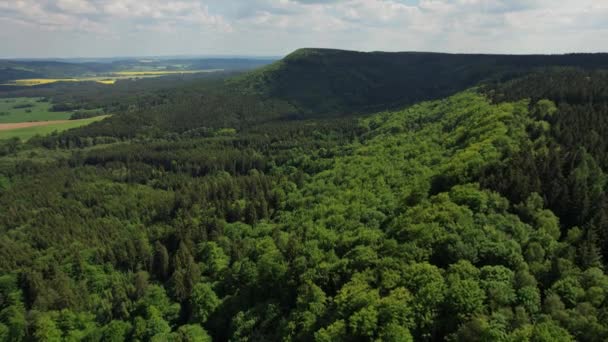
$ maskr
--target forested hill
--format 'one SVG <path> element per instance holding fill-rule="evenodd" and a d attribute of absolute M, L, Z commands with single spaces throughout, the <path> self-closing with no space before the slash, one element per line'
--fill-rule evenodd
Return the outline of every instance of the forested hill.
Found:
<path fill-rule="evenodd" d="M 226 127 L 238 129 L 273 120 L 348 117 L 385 110 L 392 110 L 424 100 L 440 99 L 479 84 L 497 84 L 524 76 L 533 71 L 549 70 L 592 70 L 608 68 L 608 54 L 579 54 L 544 56 L 474 55 L 407 52 L 397 53 L 376 52 L 368 53 L 337 50 L 301 49 L 273 64 L 244 74 L 218 73 L 189 79 L 182 76 L 172 78 L 168 76 L 158 80 L 120 81 L 112 86 L 94 84 L 78 85 L 62 84 L 41 88 L 14 90 L 0 95 L 49 97 L 58 108 L 101 108 L 116 115 L 104 122 L 70 133 L 74 138 L 104 135 L 131 137 L 153 131 L 182 133 L 204 127 L 216 129 Z M 223 60 L 223 64 L 238 62 Z"/>
<path fill-rule="evenodd" d="M 113 340 L 164 341 L 377 341 L 604 341 L 608 338 L 607 313 L 608 279 L 589 227 L 574 227 L 548 210 L 541 188 L 523 188 L 521 200 L 501 187 L 503 183 L 515 185 L 527 172 L 503 173 L 505 165 L 518 164 L 519 156 L 528 153 L 540 163 L 559 140 L 551 130 L 568 121 L 568 112 L 549 101 L 495 101 L 472 90 L 442 100 L 423 103 L 399 111 L 379 113 L 357 122 L 350 120 L 277 122 L 254 126 L 245 131 L 212 131 L 203 136 L 186 134 L 144 138 L 87 148 L 37 149 L 5 144 L 0 193 L 0 307 L 0 341 Z M 564 163 L 576 167 L 564 176 L 580 187 L 582 197 L 604 192 L 606 178 L 590 156 Z M 494 92 L 509 94 L 509 84 Z"/>
<path fill-rule="evenodd" d="M 0 341 L 397 341 L 602 342 L 608 340 L 608 89 L 608 73 L 602 66 L 604 55 L 541 56 L 472 56 L 406 53 L 398 54 L 303 50 L 264 70 L 225 83 L 225 79 L 198 80 L 150 80 L 91 90 L 61 86 L 66 101 L 118 109 L 112 118 L 82 128 L 22 142 L 17 139 L 0 142 Z M 476 86 L 442 98 L 358 117 L 293 118 L 339 109 L 351 114 L 379 106 L 415 101 L 416 85 L 429 86 L 417 96 L 436 97 L 470 83 Z M 359 99 L 351 89 L 389 90 L 388 83 L 399 85 L 390 95 Z M 389 66 L 396 59 L 415 61 L 421 68 Z M 297 98 L 308 100 L 295 108 Z M 401 76 L 387 73 L 401 69 Z M 429 85 L 444 80 L 436 89 Z"/>
<path fill-rule="evenodd" d="M 323 49 L 300 49 L 274 64 L 248 74 L 232 83 L 243 91 L 285 100 L 293 104 L 307 116 L 315 114 L 345 114 L 387 109 L 424 100 L 440 98 L 468 88 L 482 81 L 510 79 L 535 69 L 557 67 L 608 68 L 608 54 L 530 55 L 502 55 L 456 54 L 413 52 L 363 52 Z"/>

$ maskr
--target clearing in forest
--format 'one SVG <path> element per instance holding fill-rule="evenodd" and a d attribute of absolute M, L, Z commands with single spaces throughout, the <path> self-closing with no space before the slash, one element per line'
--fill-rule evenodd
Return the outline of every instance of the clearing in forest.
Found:
<path fill-rule="evenodd" d="M 0 124 L 0 140 L 3 139 L 18 138 L 22 140 L 27 140 L 37 135 L 41 136 L 50 134 L 54 132 L 58 132 L 87 125 L 97 121 L 101 121 L 111 115 L 103 115 L 86 119 L 74 120 L 58 120 L 38 122 L 28 122 L 16 123 Z"/>

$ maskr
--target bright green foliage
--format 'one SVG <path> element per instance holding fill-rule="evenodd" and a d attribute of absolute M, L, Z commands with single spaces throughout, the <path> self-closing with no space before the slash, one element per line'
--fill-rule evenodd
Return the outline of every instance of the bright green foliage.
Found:
<path fill-rule="evenodd" d="M 180 326 L 178 330 L 169 336 L 168 340 L 173 342 L 211 342 L 212 340 L 206 331 L 199 325 L 184 325 Z"/>
<path fill-rule="evenodd" d="M 308 282 L 300 286 L 298 290 L 298 296 L 296 302 L 296 308 L 292 314 L 291 322 L 289 329 L 292 334 L 303 335 L 311 334 L 314 330 L 317 320 L 321 318 L 326 312 L 328 304 L 327 296 L 321 288 L 310 282 Z"/>
<path fill-rule="evenodd" d="M 34 331 L 33 335 L 36 341 L 49 341 L 53 342 L 57 341 L 61 341 L 62 333 L 53 319 L 50 314 L 39 314 L 34 320 L 33 325 Z"/>
<path fill-rule="evenodd" d="M 557 106 L 551 101 L 547 99 L 542 99 L 537 102 L 534 106 L 532 113 L 535 117 L 535 118 L 539 120 L 543 120 L 550 119 L 558 110 Z"/>
<path fill-rule="evenodd" d="M 549 102 L 513 101 L 496 104 L 472 89 L 438 101 L 421 103 L 398 111 L 380 113 L 358 120 L 271 122 L 237 130 L 211 128 L 166 132 L 153 130 L 121 143 L 70 149 L 57 162 L 1 160 L 7 182 L 0 199 L 0 317 L 0 336 L 14 341 L 35 339 L 173 341 L 443 341 L 536 341 L 563 340 L 600 341 L 608 338 L 607 315 L 608 281 L 589 227 L 573 228 L 554 212 L 540 183 L 533 182 L 522 196 L 488 190 L 490 180 L 500 189 L 502 178 L 526 184 L 528 177 L 507 174 L 497 177 L 514 156 L 530 152 L 541 155 L 549 148 L 543 145 L 559 113 Z M 604 193 L 605 177 L 594 156 L 580 152 L 580 160 L 564 180 L 583 190 L 574 203 L 576 215 L 591 216 L 593 202 Z M 87 142 L 67 134 L 31 143 L 58 149 Z M 12 142 L 3 149 L 12 158 L 29 147 Z M 195 111 L 186 106 L 175 110 L 191 115 Z M 236 113 L 247 118 L 246 104 Z"/>
<path fill-rule="evenodd" d="M 190 298 L 190 303 L 192 307 L 192 320 L 200 324 L 206 322 L 209 317 L 213 312 L 221 303 L 210 285 L 205 283 L 200 283 L 195 285 Z"/>
<path fill-rule="evenodd" d="M 477 280 L 473 279 L 468 279 L 462 280 L 458 279 L 450 283 L 449 287 L 447 290 L 447 296 L 446 301 L 451 310 L 457 314 L 458 318 L 464 320 L 469 317 L 481 312 L 484 309 L 485 293 L 481 288 Z"/>
<path fill-rule="evenodd" d="M 2 323 L 0 326 L 0 341 L 22 341 L 25 337 L 25 331 L 27 323 L 25 315 L 26 315 L 26 311 L 22 301 L 23 296 L 21 291 L 18 286 L 18 280 L 16 277 L 9 275 L 0 276 L 0 304 L 2 308 L 0 311 L 0 319 Z"/>
<path fill-rule="evenodd" d="M 116 342 L 123 341 L 127 339 L 130 334 L 132 327 L 129 323 L 122 321 L 112 321 L 107 325 L 103 328 L 102 337 L 102 341 Z"/>
<path fill-rule="evenodd" d="M 380 334 L 379 340 L 389 342 L 412 342 L 414 341 L 409 330 L 402 326 L 395 324 L 390 324 L 386 326 Z"/>
<path fill-rule="evenodd" d="M 528 314 L 533 315 L 537 314 L 540 310 L 541 302 L 540 292 L 538 288 L 534 286 L 527 286 L 520 288 L 517 292 L 517 300 L 526 310 Z"/>
<path fill-rule="evenodd" d="M 147 337 L 151 338 L 163 336 L 167 335 L 171 330 L 169 324 L 164 320 L 160 311 L 154 307 L 150 307 L 147 313 L 147 317 L 146 328 L 145 333 Z"/>
<path fill-rule="evenodd" d="M 177 303 L 173 303 L 166 293 L 163 287 L 156 285 L 150 285 L 146 290 L 143 296 L 136 304 L 138 311 L 143 316 L 149 314 L 150 307 L 154 309 L 155 313 L 157 313 L 167 320 L 172 321 L 178 317 L 180 309 L 180 305 Z"/>
<path fill-rule="evenodd" d="M 204 243 L 199 246 L 199 250 L 200 258 L 205 261 L 202 264 L 202 270 L 203 274 L 208 274 L 213 277 L 217 276 L 229 266 L 230 259 L 229 258 L 217 243 L 211 241 Z"/>
<path fill-rule="evenodd" d="M 563 342 L 574 341 L 571 335 L 564 329 L 560 327 L 553 322 L 551 321 L 541 323 L 535 326 L 532 332 L 532 336 L 530 338 L 530 342 Z"/>

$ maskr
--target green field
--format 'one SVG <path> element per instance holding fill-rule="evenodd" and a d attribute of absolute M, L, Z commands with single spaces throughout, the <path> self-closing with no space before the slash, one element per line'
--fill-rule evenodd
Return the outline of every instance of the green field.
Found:
<path fill-rule="evenodd" d="M 50 111 L 51 107 L 51 102 L 42 102 L 42 98 L 33 98 L 21 97 L 19 98 L 0 98 L 0 123 L 12 123 L 38 121 L 65 120 L 70 118 L 72 112 L 56 112 Z M 29 106 L 22 108 L 16 108 L 14 107 Z"/>
<path fill-rule="evenodd" d="M 0 140 L 4 139 L 17 138 L 23 140 L 27 140 L 34 136 L 39 135 L 44 136 L 56 132 L 64 131 L 73 128 L 84 126 L 109 117 L 109 115 L 100 116 L 79 120 L 72 120 L 68 122 L 64 122 L 45 126 L 38 126 L 14 129 L 12 130 L 0 131 Z"/>

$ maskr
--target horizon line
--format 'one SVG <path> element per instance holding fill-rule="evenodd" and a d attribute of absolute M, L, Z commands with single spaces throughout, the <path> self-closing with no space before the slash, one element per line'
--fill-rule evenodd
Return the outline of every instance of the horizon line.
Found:
<path fill-rule="evenodd" d="M 319 47 L 302 47 L 285 54 L 183 54 L 170 54 L 148 55 L 125 55 L 103 56 L 76 56 L 70 57 L 66 56 L 62 57 L 54 56 L 35 57 L 13 56 L 0 56 L 0 60 L 25 60 L 34 61 L 38 60 L 42 61 L 47 60 L 93 60 L 116 59 L 143 59 L 147 58 L 166 59 L 176 58 L 181 59 L 189 59 L 187 58 L 200 59 L 214 58 L 221 59 L 239 58 L 246 59 L 281 59 L 296 51 L 308 49 L 313 50 L 329 50 L 349 52 L 370 53 L 418 53 L 464 55 L 526 56 L 551 56 L 581 54 L 608 54 L 608 51 L 596 51 L 592 52 L 588 51 L 583 52 L 577 51 L 553 53 L 503 53 L 481 52 L 458 52 L 440 51 L 402 50 L 397 51 L 381 50 L 361 50 Z"/>

